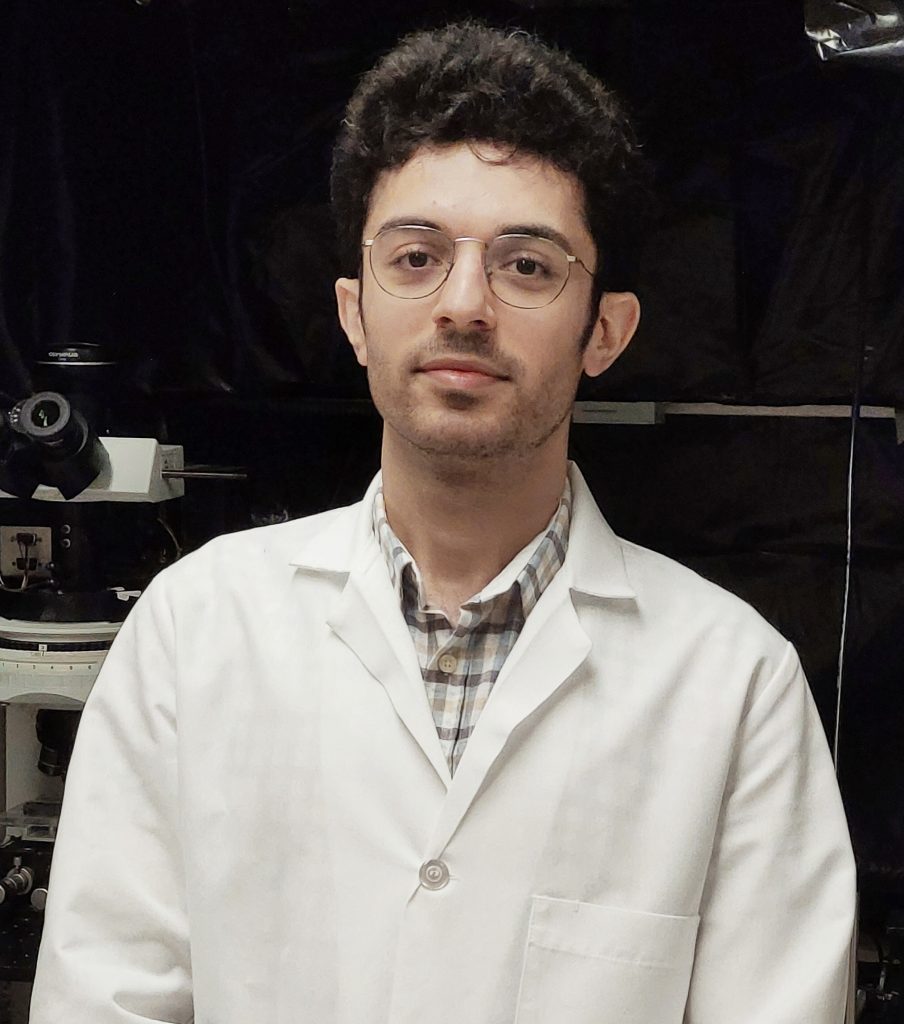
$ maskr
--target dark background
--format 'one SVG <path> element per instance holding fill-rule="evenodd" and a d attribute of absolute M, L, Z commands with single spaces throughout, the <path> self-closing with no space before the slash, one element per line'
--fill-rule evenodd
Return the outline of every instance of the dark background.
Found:
<path fill-rule="evenodd" d="M 184 445 L 188 462 L 245 465 L 247 483 L 190 483 L 181 514 L 188 548 L 219 532 L 356 500 L 378 463 L 380 423 L 367 402 L 366 382 L 336 324 L 331 288 L 337 271 L 327 199 L 329 152 L 343 106 L 360 73 L 403 32 L 471 13 L 496 24 L 527 27 L 564 46 L 625 96 L 655 169 L 663 208 L 640 268 L 643 327 L 622 361 L 579 396 L 594 400 L 904 406 L 904 121 L 904 74 L 867 66 L 822 64 L 805 34 L 803 4 L 794 0 L 675 0 L 625 4 L 392 2 L 362 5 L 256 0 L 7 0 L 0 8 L 0 389 L 11 402 L 38 386 L 33 364 L 48 349 L 79 343 L 101 344 L 120 366 L 106 393 L 105 429 L 114 434 L 146 434 Z M 656 426 L 575 426 L 573 451 L 616 531 L 676 557 L 749 599 L 800 651 L 831 741 L 836 727 L 836 691 L 846 577 L 852 420 L 790 417 L 670 416 Z M 850 581 L 840 726 L 840 774 L 867 903 L 887 905 L 904 894 L 904 454 L 891 419 L 857 422 L 853 448 Z"/>

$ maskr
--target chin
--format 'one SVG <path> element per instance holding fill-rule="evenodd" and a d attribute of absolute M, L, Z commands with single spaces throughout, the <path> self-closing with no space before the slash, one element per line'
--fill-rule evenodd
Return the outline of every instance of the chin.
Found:
<path fill-rule="evenodd" d="M 439 432 L 424 432 L 415 434 L 409 437 L 409 441 L 422 452 L 431 456 L 458 460 L 485 461 L 520 454 L 524 440 L 506 435 L 473 431 L 446 431 Z"/>

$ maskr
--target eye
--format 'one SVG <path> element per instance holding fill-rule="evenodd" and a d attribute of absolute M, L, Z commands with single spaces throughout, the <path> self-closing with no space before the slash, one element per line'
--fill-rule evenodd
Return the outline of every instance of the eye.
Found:
<path fill-rule="evenodd" d="M 498 236 L 491 244 L 487 253 L 487 266 L 490 273 L 508 278 L 513 285 L 523 288 L 535 288 L 559 278 L 561 274 L 559 253 L 554 244 L 545 239 L 534 236 L 512 234 Z"/>
<path fill-rule="evenodd" d="M 430 251 L 427 246 L 413 244 L 399 250 L 389 261 L 394 268 L 401 271 L 413 271 L 430 269 L 441 264 L 442 260 L 438 255 Z"/>
<path fill-rule="evenodd" d="M 506 254 L 498 265 L 497 270 L 514 277 L 540 279 L 548 279 L 551 275 L 551 268 L 548 262 L 537 253 L 521 253 Z"/>

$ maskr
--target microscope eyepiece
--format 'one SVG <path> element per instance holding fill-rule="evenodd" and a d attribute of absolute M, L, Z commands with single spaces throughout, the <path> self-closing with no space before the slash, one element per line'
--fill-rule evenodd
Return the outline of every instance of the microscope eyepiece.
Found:
<path fill-rule="evenodd" d="M 92 429 L 84 418 L 62 394 L 50 391 L 42 391 L 21 402 L 11 410 L 8 416 L 10 428 L 33 446 L 40 466 L 39 480 L 57 488 L 67 500 L 73 498 L 93 482 L 104 468 L 104 450 Z M 23 493 L 24 487 L 12 493 Z"/>
<path fill-rule="evenodd" d="M 22 434 L 41 446 L 55 449 L 66 448 L 77 450 L 83 442 L 83 428 L 88 429 L 83 420 L 80 424 L 67 399 L 56 392 L 39 392 L 19 404 L 15 427 Z"/>

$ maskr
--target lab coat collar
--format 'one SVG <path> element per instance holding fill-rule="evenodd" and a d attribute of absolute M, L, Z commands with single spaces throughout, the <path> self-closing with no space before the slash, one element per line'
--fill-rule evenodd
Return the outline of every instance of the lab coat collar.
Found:
<path fill-rule="evenodd" d="M 571 589 L 584 594 L 605 598 L 634 598 L 636 594 L 627 574 L 621 544 L 602 515 L 579 469 L 572 461 L 568 469 L 573 495 L 573 506 L 568 551 L 563 569 Z M 293 566 L 315 572 L 349 574 L 355 566 L 371 562 L 378 547 L 372 528 L 372 507 L 375 493 L 381 484 L 381 474 L 377 473 L 360 503 L 340 509 L 323 529 L 306 542 L 291 561 Z"/>
<path fill-rule="evenodd" d="M 563 569 L 567 576 L 571 590 L 602 598 L 636 598 L 636 593 L 628 576 L 621 543 L 604 518 L 580 471 L 574 462 L 570 462 L 568 471 L 573 493 L 573 507 L 568 549 Z"/>
<path fill-rule="evenodd" d="M 304 543 L 289 563 L 295 567 L 319 573 L 334 573 L 347 574 L 364 560 L 370 562 L 375 549 L 379 554 L 379 546 L 373 534 L 372 521 L 372 510 L 374 497 L 382 482 L 382 474 L 378 472 L 371 482 L 360 503 L 338 509 L 322 530 L 317 532 Z"/>

